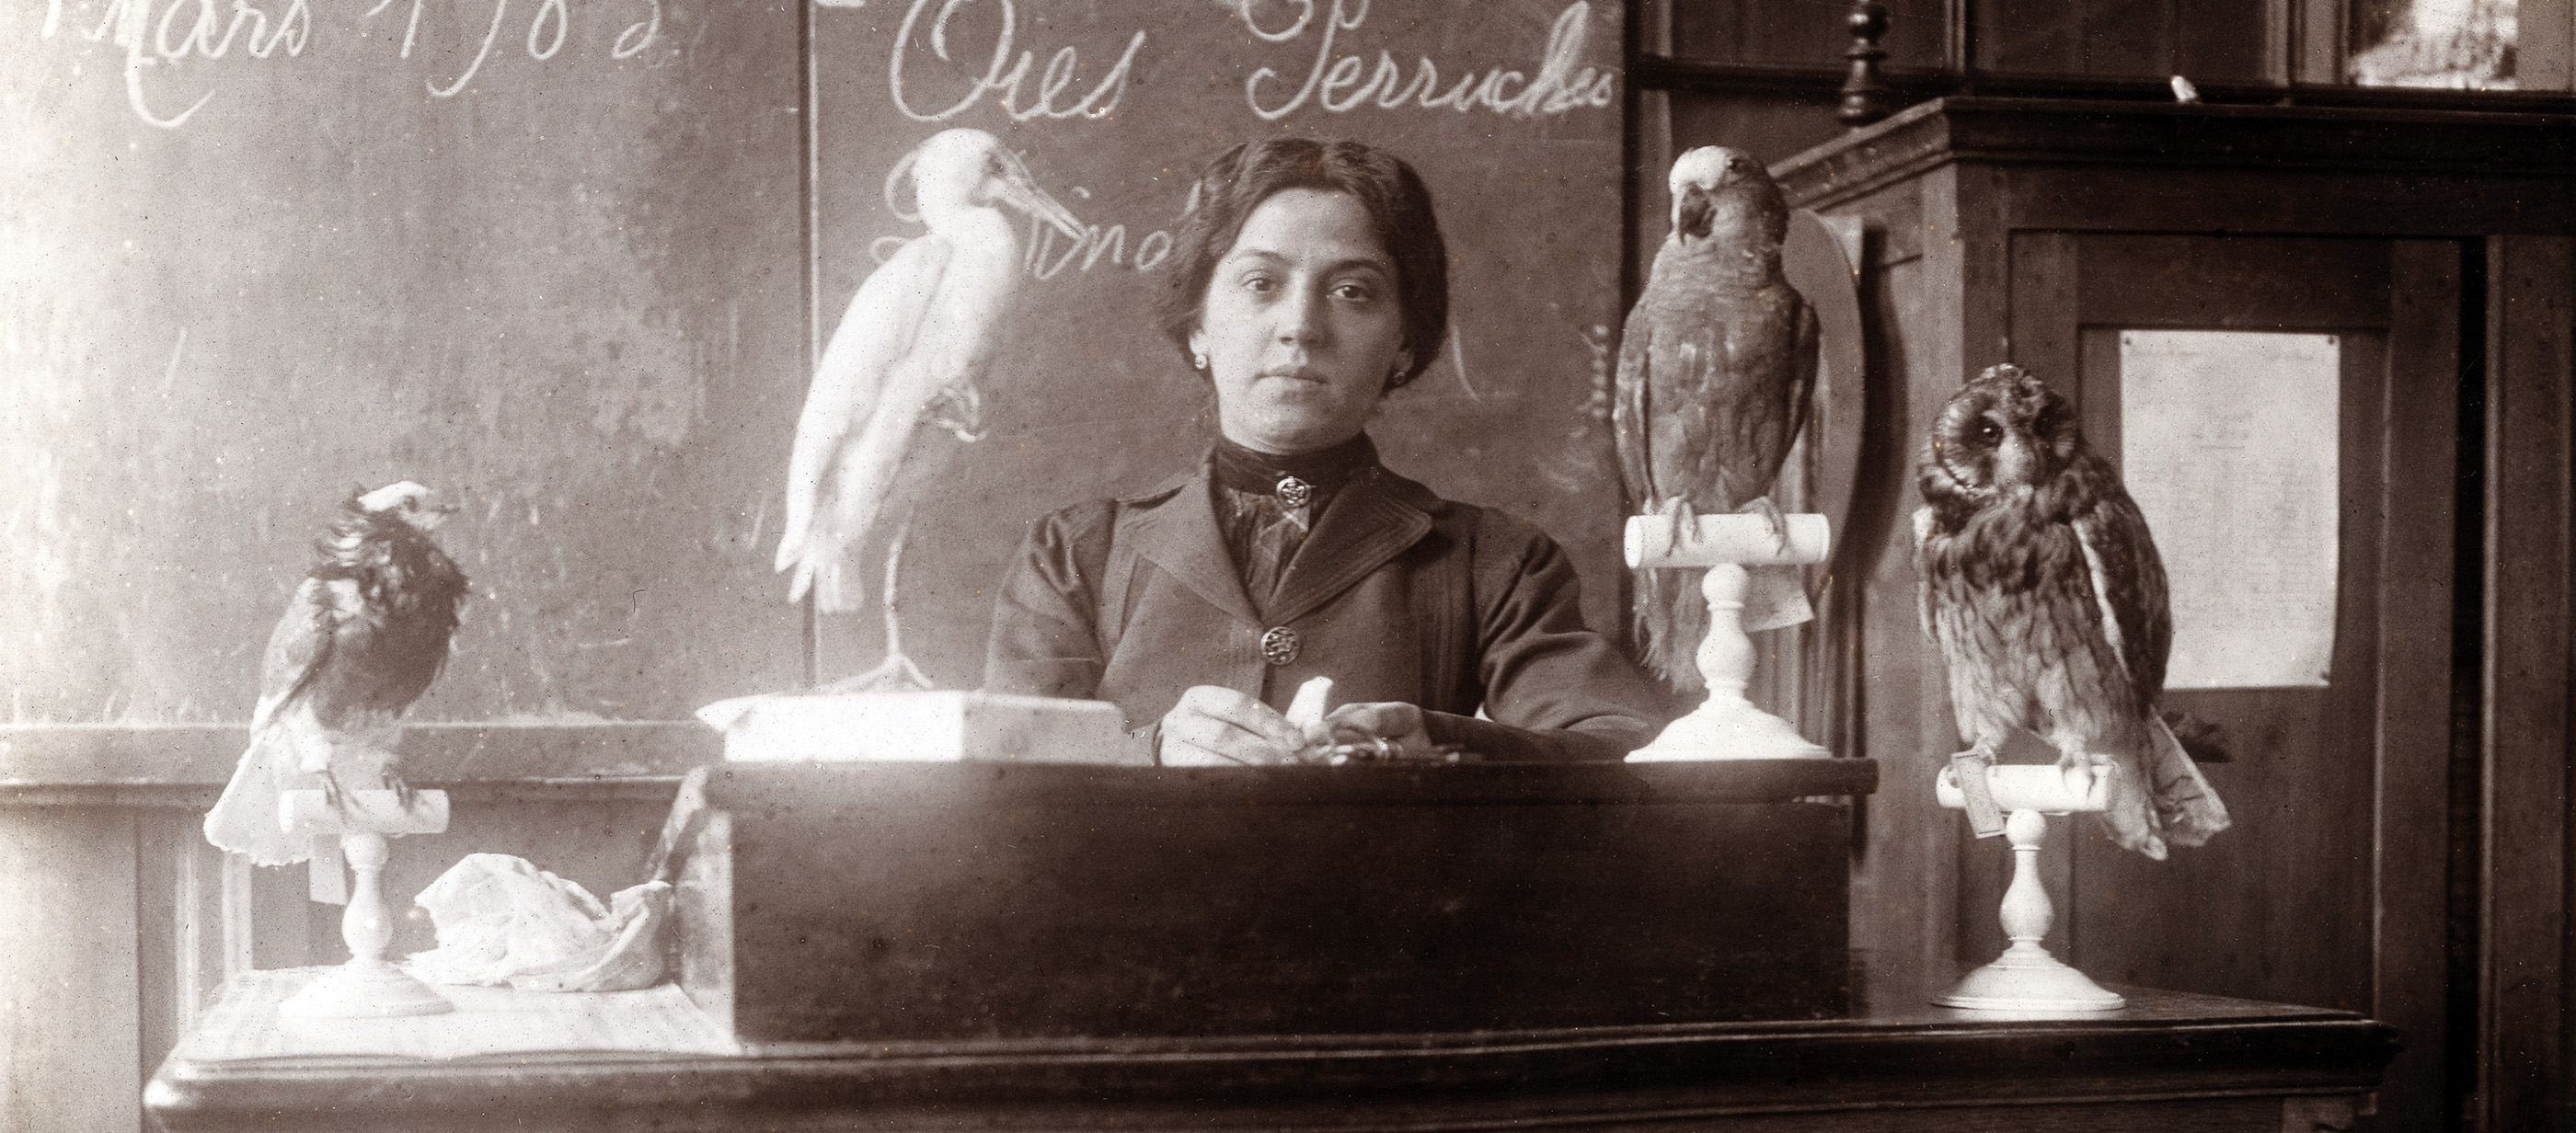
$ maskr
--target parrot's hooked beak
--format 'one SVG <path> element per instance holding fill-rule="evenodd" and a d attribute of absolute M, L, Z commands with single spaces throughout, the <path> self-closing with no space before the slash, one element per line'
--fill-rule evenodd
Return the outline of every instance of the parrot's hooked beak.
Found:
<path fill-rule="evenodd" d="M 1085 228 L 1075 215 L 1040 188 L 1020 163 L 1006 154 L 1001 173 L 992 178 L 992 191 L 997 198 L 1055 227 L 1070 239 L 1081 241 L 1088 235 Z"/>

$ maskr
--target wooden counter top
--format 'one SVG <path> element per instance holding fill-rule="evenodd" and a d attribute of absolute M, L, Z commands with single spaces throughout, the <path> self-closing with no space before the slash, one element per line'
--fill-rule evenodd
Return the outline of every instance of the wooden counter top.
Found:
<path fill-rule="evenodd" d="M 277 1027 L 275 1004 L 312 975 L 304 970 L 247 974 L 158 1071 L 145 1094 L 148 1113 L 166 1129 L 793 1129 L 1066 1128 L 1519 1128 L 1741 1119 L 1747 1128 L 1952 1129 L 1977 1112 L 2026 1128 L 2307 1130 L 2284 1120 L 2349 1112 L 2397 1048 L 2393 1029 L 2350 1013 L 2122 987 L 2132 1006 L 2089 1018 L 2015 1019 L 1927 1006 L 1916 996 L 1879 996 L 1857 1017 L 1839 1020 L 1360 1037 L 789 1045 L 727 1053 L 721 1036 L 672 988 L 594 997 L 455 988 L 458 1015 L 364 1023 L 362 1031 Z M 549 1046 L 530 1025 L 552 1014 L 563 1037 Z"/>

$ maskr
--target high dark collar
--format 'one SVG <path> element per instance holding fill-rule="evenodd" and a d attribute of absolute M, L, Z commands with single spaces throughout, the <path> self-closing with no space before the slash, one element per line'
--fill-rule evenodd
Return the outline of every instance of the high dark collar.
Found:
<path fill-rule="evenodd" d="M 1242 493 L 1272 494 L 1283 477 L 1296 477 L 1328 498 L 1342 486 L 1378 464 L 1377 453 L 1369 437 L 1363 433 L 1339 444 L 1310 452 L 1283 456 L 1257 452 L 1219 435 L 1208 457 L 1213 480 L 1219 485 Z"/>
<path fill-rule="evenodd" d="M 1206 469 L 1179 474 L 1141 495 L 1123 498 L 1115 539 L 1129 543 L 1214 607 L 1255 628 L 1282 624 L 1321 606 L 1430 533 L 1443 500 L 1429 490 L 1370 461 L 1373 474 L 1354 477 L 1333 498 L 1290 563 L 1265 608 L 1257 612 L 1245 594 L 1216 518 Z"/>

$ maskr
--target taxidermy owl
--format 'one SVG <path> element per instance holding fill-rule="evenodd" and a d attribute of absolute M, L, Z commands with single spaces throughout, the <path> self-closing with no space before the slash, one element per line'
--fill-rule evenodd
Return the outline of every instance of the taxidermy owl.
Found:
<path fill-rule="evenodd" d="M 1818 369 L 1817 316 L 1782 274 L 1781 251 L 1790 216 L 1783 195 L 1761 165 L 1741 152 L 1712 145 L 1684 153 L 1671 168 L 1672 227 L 1623 332 L 1613 407 L 1613 429 L 1626 495 L 1639 510 L 1673 515 L 1748 510 L 1768 515 L 1784 540 L 1787 530 L 1768 494 L 1804 422 Z M 1696 693 L 1703 687 L 1693 656 L 1708 626 L 1699 570 L 1639 570 L 1635 579 L 1634 623 L 1643 661 L 1681 692 Z M 1746 629 L 1758 630 L 1805 621 L 1803 584 L 1796 567 L 1755 568 Z M 1788 609 L 1786 616 L 1765 618 L 1757 610 Z"/>
<path fill-rule="evenodd" d="M 1917 478 L 1926 505 L 1914 515 L 1921 619 L 1944 660 L 1957 726 L 1973 747 L 1961 756 L 1977 773 L 1959 778 L 1983 786 L 1983 770 L 2016 727 L 2050 741 L 2069 773 L 2084 777 L 2109 769 L 2109 808 L 2102 817 L 2117 844 L 2159 860 L 2169 844 L 2197 846 L 2230 824 L 2226 809 L 2158 710 L 2172 634 L 2165 572 L 2144 518 L 2108 462 L 2088 450 L 2069 402 L 2019 367 L 1999 364 L 1968 383 L 1945 406 L 1931 432 Z M 2206 726 L 2185 725 L 2198 742 Z"/>

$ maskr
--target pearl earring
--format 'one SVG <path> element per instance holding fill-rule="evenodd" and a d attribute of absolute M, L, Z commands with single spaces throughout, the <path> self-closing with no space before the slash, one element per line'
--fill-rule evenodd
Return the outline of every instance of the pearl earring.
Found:
<path fill-rule="evenodd" d="M 1192 355 L 1192 363 L 1195 370 L 1204 372 L 1208 367 L 1209 363 L 1207 355 L 1202 352 L 1197 352 Z"/>

